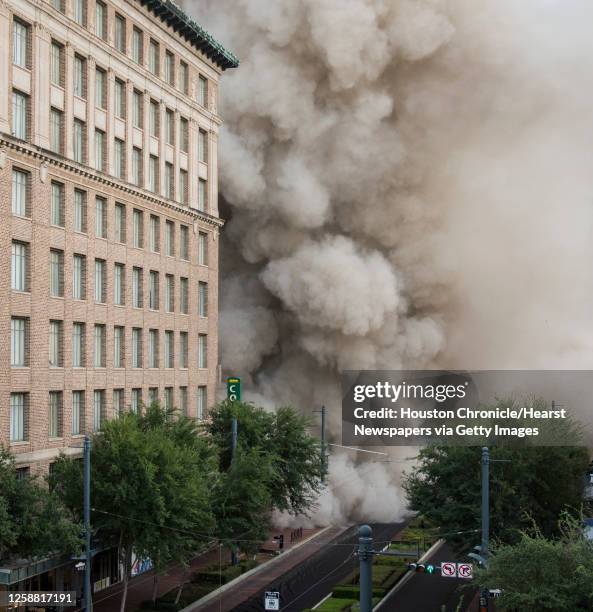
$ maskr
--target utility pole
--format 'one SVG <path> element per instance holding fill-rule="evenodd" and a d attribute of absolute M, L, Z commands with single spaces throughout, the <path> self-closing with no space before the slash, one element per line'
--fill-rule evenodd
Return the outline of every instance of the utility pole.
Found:
<path fill-rule="evenodd" d="M 325 406 L 321 406 L 321 410 L 316 410 L 312 412 L 321 414 L 320 446 L 321 478 L 322 483 L 325 484 L 327 472 L 327 465 L 326 442 L 326 410 Z"/>
<path fill-rule="evenodd" d="M 90 510 L 90 480 L 91 476 L 90 467 L 90 461 L 91 443 L 89 437 L 85 435 L 83 449 L 83 461 L 84 465 L 83 484 L 84 528 L 85 534 L 85 565 L 84 588 L 84 607 L 86 612 L 92 612 L 91 576 L 92 562 L 91 539 Z"/>
<path fill-rule="evenodd" d="M 359 545 L 358 552 L 360 567 L 360 612 L 372 612 L 372 579 L 373 547 L 372 528 L 368 525 L 363 525 L 359 527 Z"/>

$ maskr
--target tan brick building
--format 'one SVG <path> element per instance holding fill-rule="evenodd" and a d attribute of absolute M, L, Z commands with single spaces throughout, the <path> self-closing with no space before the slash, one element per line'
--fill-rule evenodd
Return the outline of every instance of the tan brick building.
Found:
<path fill-rule="evenodd" d="M 5 340 L 0 359 L 0 443 L 11 447 L 21 468 L 43 472 L 60 450 L 77 453 L 81 435 L 99 429 L 103 420 L 155 398 L 200 419 L 215 396 L 217 379 L 218 269 L 217 147 L 220 122 L 217 112 L 218 81 L 223 70 L 237 65 L 237 60 L 169 0 L 0 0 L 0 252 L 0 336 Z"/>

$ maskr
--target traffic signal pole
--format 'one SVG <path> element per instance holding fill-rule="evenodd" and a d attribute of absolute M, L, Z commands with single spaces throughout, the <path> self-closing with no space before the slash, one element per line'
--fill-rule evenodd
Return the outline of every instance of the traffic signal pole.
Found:
<path fill-rule="evenodd" d="M 489 476 L 490 459 L 488 446 L 482 448 L 481 466 L 482 484 L 481 483 L 482 495 L 482 505 L 481 509 L 482 517 L 482 533 L 480 554 L 484 561 L 484 565 L 487 565 L 489 550 Z M 480 612 L 487 612 L 489 607 L 489 589 L 483 588 L 481 593 L 480 602 Z"/>
<path fill-rule="evenodd" d="M 360 612 L 372 612 L 372 579 L 373 547 L 372 528 L 368 525 L 363 525 L 359 527 L 359 547 L 358 552 L 360 567 Z"/>
<path fill-rule="evenodd" d="M 83 451 L 83 514 L 85 538 L 85 562 L 84 585 L 84 606 L 85 612 L 92 612 L 91 574 L 92 564 L 91 539 L 90 512 L 90 457 L 91 445 L 89 436 L 85 436 L 84 440 Z"/>
<path fill-rule="evenodd" d="M 238 428 L 238 421 L 236 417 L 233 417 L 231 424 L 231 465 L 235 458 L 236 450 L 237 446 Z M 231 564 L 234 566 L 239 563 L 239 559 L 238 554 L 237 545 L 233 543 L 231 546 Z"/>

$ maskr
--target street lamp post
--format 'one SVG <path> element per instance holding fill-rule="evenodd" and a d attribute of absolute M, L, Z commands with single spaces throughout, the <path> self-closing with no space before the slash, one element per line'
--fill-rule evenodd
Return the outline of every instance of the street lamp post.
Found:
<path fill-rule="evenodd" d="M 91 444 L 89 436 L 85 436 L 83 450 L 84 474 L 83 482 L 84 494 L 83 492 L 84 516 L 85 546 L 85 566 L 84 589 L 84 607 L 86 612 L 92 612 L 91 575 L 92 563 L 91 540 L 90 511 L 90 460 Z"/>

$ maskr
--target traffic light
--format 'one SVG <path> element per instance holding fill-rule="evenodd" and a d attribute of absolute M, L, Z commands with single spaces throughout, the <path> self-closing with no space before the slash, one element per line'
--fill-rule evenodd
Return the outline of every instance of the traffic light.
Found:
<path fill-rule="evenodd" d="M 419 573 L 423 573 L 427 571 L 425 564 L 415 563 L 409 563 L 407 567 L 409 571 L 413 571 Z M 434 570 L 434 566 L 429 566 L 432 567 L 433 572 Z"/>
<path fill-rule="evenodd" d="M 433 574 L 435 571 L 435 566 L 432 564 L 427 564 L 425 567 L 425 569 L 426 573 L 431 574 Z"/>

